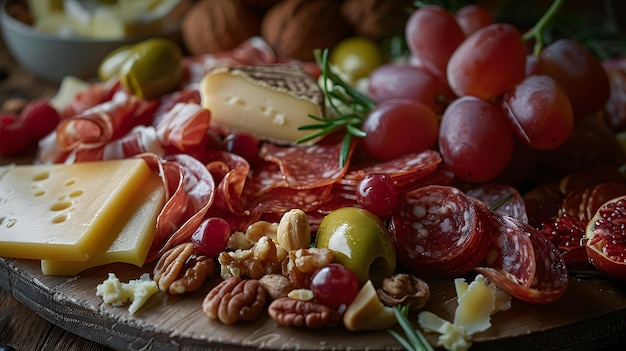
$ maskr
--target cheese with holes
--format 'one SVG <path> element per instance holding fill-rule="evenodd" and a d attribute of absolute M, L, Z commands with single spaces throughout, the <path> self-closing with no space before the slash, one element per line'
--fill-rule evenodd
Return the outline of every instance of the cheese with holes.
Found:
<path fill-rule="evenodd" d="M 69 165 L 56 164 L 46 165 L 20 165 L 10 168 L 0 179 L 0 256 L 17 258 L 80 261 L 88 260 L 101 248 L 102 242 L 111 242 L 112 229 L 124 214 L 136 196 L 152 175 L 152 171 L 142 158 L 80 163 Z"/>
<path fill-rule="evenodd" d="M 127 263 L 141 267 L 144 263 L 156 233 L 156 221 L 165 201 L 165 190 L 160 177 L 155 172 L 144 186 L 139 190 L 132 202 L 123 215 L 111 230 L 111 233 L 120 233 L 112 236 L 113 241 L 106 251 L 98 251 L 93 257 L 86 261 L 41 260 L 41 271 L 47 275 L 75 275 L 87 269 L 111 263 Z M 103 241 L 102 248 L 106 247 Z"/>
<path fill-rule="evenodd" d="M 297 140 L 310 134 L 312 130 L 297 130 L 301 126 L 319 123 L 308 116 L 324 117 L 324 96 L 317 82 L 300 65 L 290 64 L 278 64 L 265 66 L 253 66 L 216 68 L 204 76 L 200 84 L 201 104 L 211 112 L 212 123 L 233 131 L 243 131 L 252 133 L 260 139 L 282 144 L 296 144 Z M 317 140 L 313 140 L 305 144 L 312 144 Z"/>

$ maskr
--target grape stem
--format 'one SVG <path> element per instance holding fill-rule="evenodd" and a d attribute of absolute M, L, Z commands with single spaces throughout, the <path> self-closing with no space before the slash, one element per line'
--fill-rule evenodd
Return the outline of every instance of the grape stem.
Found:
<path fill-rule="evenodd" d="M 555 0 L 550 7 L 533 27 L 523 35 L 523 40 L 526 41 L 535 40 L 533 51 L 533 53 L 536 57 L 540 54 L 544 46 L 543 33 L 548 25 L 556 15 L 559 10 L 565 1 L 566 0 Z"/>

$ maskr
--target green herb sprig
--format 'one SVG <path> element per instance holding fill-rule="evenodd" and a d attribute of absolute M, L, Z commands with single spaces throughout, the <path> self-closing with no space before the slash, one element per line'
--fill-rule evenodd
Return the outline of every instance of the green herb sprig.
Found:
<path fill-rule="evenodd" d="M 415 329 L 408 319 L 409 305 L 399 307 L 395 305 L 394 310 L 395 317 L 402 328 L 406 336 L 406 338 L 392 330 L 387 330 L 403 347 L 410 351 L 434 351 L 434 349 L 423 334 L 417 329 Z"/>
<path fill-rule="evenodd" d="M 360 128 L 367 115 L 376 104 L 373 100 L 350 85 L 331 69 L 328 60 L 329 49 L 322 50 L 324 51 L 316 50 L 314 54 L 317 62 L 321 69 L 323 82 L 322 83 L 323 91 L 326 99 L 331 109 L 336 115 L 332 117 L 320 117 L 308 114 L 316 123 L 302 126 L 297 129 L 302 130 L 316 130 L 313 132 L 297 140 L 296 143 L 303 143 L 321 137 L 328 135 L 340 129 L 345 129 L 346 133 L 342 144 L 342 148 L 340 158 L 340 165 L 343 166 L 347 163 L 348 154 L 353 137 L 363 138 L 368 135 Z"/>

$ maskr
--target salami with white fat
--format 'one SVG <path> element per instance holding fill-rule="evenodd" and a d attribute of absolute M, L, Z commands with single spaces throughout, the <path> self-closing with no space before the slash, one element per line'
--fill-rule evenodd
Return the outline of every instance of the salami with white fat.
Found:
<path fill-rule="evenodd" d="M 476 267 L 475 271 L 487 277 L 491 282 L 517 299 L 533 303 L 551 303 L 560 298 L 565 292 L 568 282 L 568 275 L 566 266 L 562 256 L 553 244 L 533 227 L 511 217 L 494 214 L 492 217 L 495 234 L 492 242 L 492 246 L 483 266 Z"/>
<path fill-rule="evenodd" d="M 490 213 L 483 204 L 470 198 L 457 188 L 448 186 L 430 185 L 405 193 L 398 200 L 398 204 L 390 220 L 389 230 L 395 245 L 398 259 L 410 271 L 421 276 L 456 277 L 468 273 L 482 261 L 489 249 L 490 237 Z"/>

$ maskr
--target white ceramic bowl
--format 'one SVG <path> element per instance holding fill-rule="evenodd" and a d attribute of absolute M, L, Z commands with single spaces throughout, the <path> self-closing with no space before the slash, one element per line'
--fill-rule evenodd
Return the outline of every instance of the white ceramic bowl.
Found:
<path fill-rule="evenodd" d="M 30 26 L 14 18 L 7 13 L 4 2 L 0 1 L 3 5 L 0 14 L 0 26 L 5 44 L 10 53 L 17 63 L 40 79 L 53 83 L 59 83 L 65 76 L 70 75 L 87 80 L 96 77 L 98 65 L 105 56 L 118 47 L 136 42 L 147 38 L 127 38 L 116 40 L 95 39 L 74 37 L 62 37 L 39 32 Z M 156 33 L 155 36 L 164 36 L 176 39 L 179 28 L 169 28 L 162 33 Z"/>

